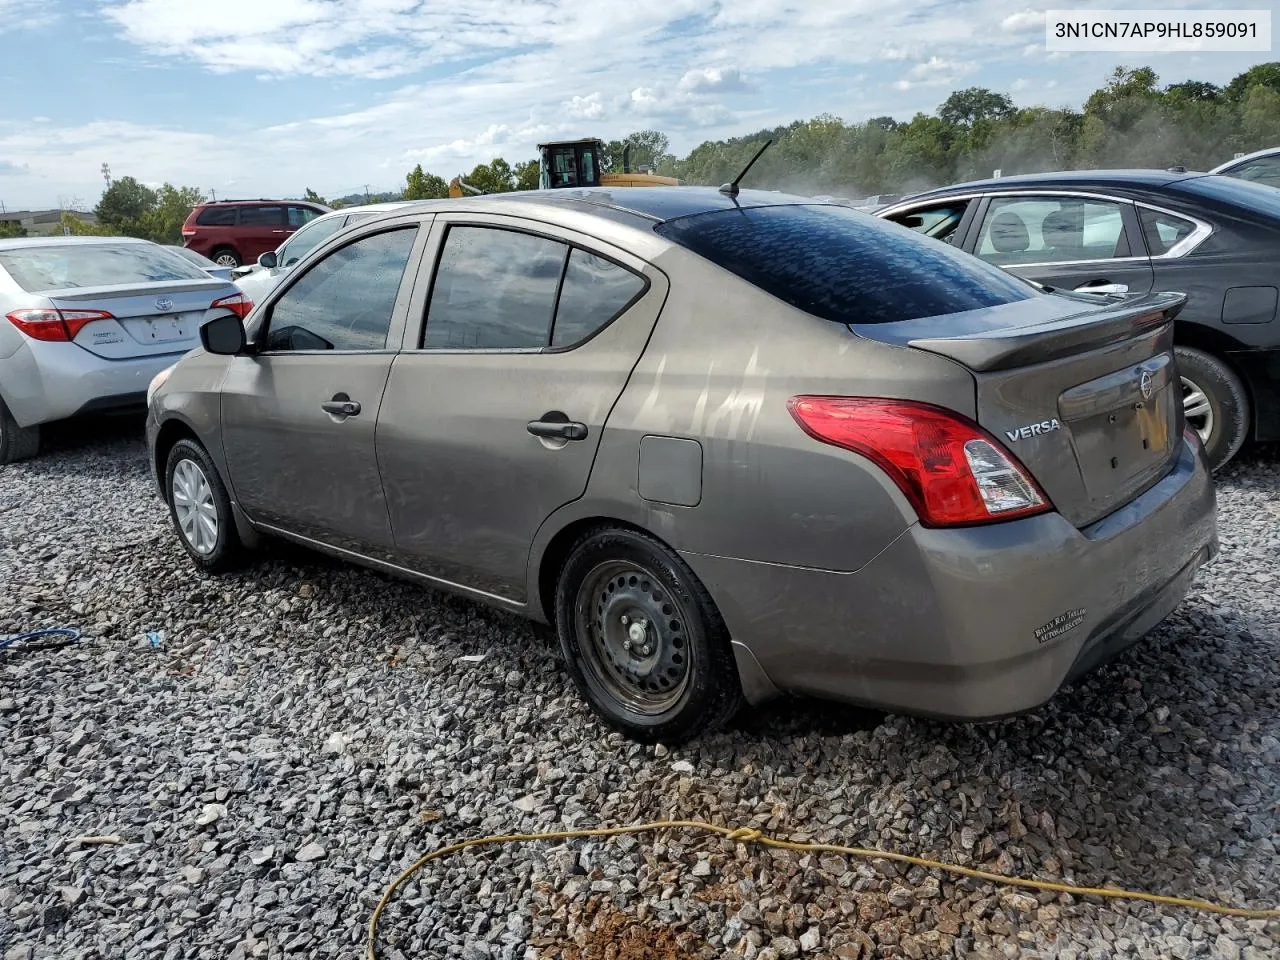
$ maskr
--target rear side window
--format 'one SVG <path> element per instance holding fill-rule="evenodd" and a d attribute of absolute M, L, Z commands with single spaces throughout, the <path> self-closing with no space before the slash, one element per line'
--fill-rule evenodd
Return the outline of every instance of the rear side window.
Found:
<path fill-rule="evenodd" d="M 366 236 L 334 251 L 317 262 L 271 306 L 265 349 L 272 352 L 287 352 L 325 350 L 376 350 L 385 349 L 394 307 L 415 238 L 416 226 Z"/>
<path fill-rule="evenodd" d="M 940 242 L 921 237 L 897 225 L 835 205 L 781 205 L 693 215 L 658 225 L 655 231 L 787 303 L 820 318 L 846 324 L 876 324 L 939 316 L 1029 299 L 1037 293 L 1028 283 Z"/>
<path fill-rule="evenodd" d="M 197 221 L 198 225 L 205 226 L 235 226 L 237 221 L 237 209 L 233 207 L 208 207 L 201 212 Z"/>
<path fill-rule="evenodd" d="M 427 316 L 424 346 L 428 349 L 522 349 L 545 347 L 548 343 L 560 279 L 564 269 L 568 245 L 543 237 L 496 228 L 460 226 L 450 228 L 440 257 Z"/>
<path fill-rule="evenodd" d="M 283 226 L 285 222 L 284 215 L 284 208 L 279 206 L 249 206 L 241 208 L 239 226 Z"/>
<path fill-rule="evenodd" d="M 313 209 L 305 207 L 295 206 L 289 206 L 287 209 L 288 225 L 294 227 L 300 227 L 308 223 L 317 218 L 320 214 Z"/>
<path fill-rule="evenodd" d="M 642 293 L 646 285 L 644 278 L 606 259 L 576 248 L 571 251 L 563 280 L 551 338 L 551 347 L 567 347 L 586 339 L 611 321 Z"/>
<path fill-rule="evenodd" d="M 0 266 L 26 291 L 31 293 L 87 287 L 201 279 L 208 280 L 210 276 L 185 258 L 158 245 L 139 243 L 135 244 L 76 244 L 37 246 L 0 251 Z"/>
<path fill-rule="evenodd" d="M 1139 206 L 1138 212 L 1148 250 L 1151 256 L 1158 256 L 1168 253 L 1173 247 L 1195 231 L 1195 223 L 1184 218 Z"/>

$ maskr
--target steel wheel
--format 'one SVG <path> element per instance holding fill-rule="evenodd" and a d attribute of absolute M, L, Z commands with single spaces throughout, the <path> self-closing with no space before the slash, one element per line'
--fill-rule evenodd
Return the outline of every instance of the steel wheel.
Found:
<path fill-rule="evenodd" d="M 196 553 L 206 557 L 213 552 L 218 542 L 219 518 L 212 488 L 201 466 L 191 459 L 183 458 L 175 465 L 172 476 L 171 491 L 173 506 L 180 530 L 187 542 Z"/>
<path fill-rule="evenodd" d="M 663 714 L 680 700 L 689 681 L 689 649 L 685 630 L 690 617 L 682 604 L 664 588 L 656 575 L 633 562 L 617 560 L 600 563 L 583 579 L 575 606 L 575 627 L 582 644 L 584 666 L 603 689 L 621 705 L 636 713 L 651 716 Z"/>
<path fill-rule="evenodd" d="M 1186 421 L 1198 434 L 1203 444 L 1208 445 L 1213 432 L 1215 423 L 1213 410 L 1208 396 L 1197 384 L 1183 376 L 1181 380 L 1184 414 Z"/>

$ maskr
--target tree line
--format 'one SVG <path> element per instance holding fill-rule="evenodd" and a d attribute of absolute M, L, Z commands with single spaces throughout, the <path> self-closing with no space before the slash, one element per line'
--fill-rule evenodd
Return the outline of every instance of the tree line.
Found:
<path fill-rule="evenodd" d="M 632 170 L 642 166 L 689 184 L 717 185 L 734 178 L 766 140 L 774 143 L 749 173 L 750 186 L 801 193 L 856 197 L 909 191 L 990 176 L 996 168 L 1006 175 L 1068 169 L 1183 166 L 1204 171 L 1242 152 L 1280 144 L 1280 61 L 1251 66 L 1222 87 L 1198 80 L 1162 85 L 1152 67 L 1118 67 L 1078 110 L 1064 107 L 1017 107 L 1009 95 L 977 87 L 952 92 L 932 114 L 920 112 L 906 122 L 883 116 L 851 124 L 829 113 L 735 138 L 704 142 L 682 158 L 670 153 L 668 136 L 658 130 L 642 130 L 604 144 L 601 169 L 621 171 L 623 151 L 629 147 Z M 127 175 L 112 182 L 95 208 L 96 225 L 64 213 L 63 224 L 72 233 L 125 234 L 164 243 L 181 243 L 181 227 L 193 207 L 207 199 L 199 188 L 164 185 L 155 191 Z M 485 194 L 538 188 L 539 168 L 537 158 L 511 163 L 500 156 L 461 175 L 463 182 Z M 448 196 L 448 180 L 417 165 L 407 174 L 404 187 L 375 199 L 430 199 Z M 337 207 L 364 200 L 355 197 L 326 200 L 308 187 L 301 198 Z"/>

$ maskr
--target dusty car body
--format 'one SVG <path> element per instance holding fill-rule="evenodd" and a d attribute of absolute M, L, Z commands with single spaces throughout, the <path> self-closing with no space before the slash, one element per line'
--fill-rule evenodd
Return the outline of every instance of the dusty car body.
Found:
<path fill-rule="evenodd" d="M 721 724 L 740 704 L 791 691 L 946 718 L 990 718 L 1037 707 L 1072 677 L 1142 636 L 1180 602 L 1197 568 L 1217 551 L 1214 491 L 1197 437 L 1184 429 L 1170 346 L 1180 295 L 1156 295 L 1124 305 L 1044 292 L 952 248 L 844 207 L 763 192 L 634 188 L 521 194 L 416 204 L 353 227 L 316 248 L 255 308 L 246 322 L 206 324 L 204 344 L 155 386 L 147 422 L 154 471 L 183 543 L 197 565 L 220 570 L 264 534 L 282 537 L 553 625 L 577 687 L 607 721 L 637 739 L 679 741 Z"/>

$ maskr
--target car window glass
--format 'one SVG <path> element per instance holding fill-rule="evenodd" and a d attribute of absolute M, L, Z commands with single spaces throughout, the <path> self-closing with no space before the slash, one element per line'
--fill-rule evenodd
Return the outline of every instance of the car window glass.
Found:
<path fill-rule="evenodd" d="M 1229 173 L 1231 175 L 1244 180 L 1272 186 L 1280 187 L 1280 156 L 1262 157 L 1244 164 Z"/>
<path fill-rule="evenodd" d="M 1217 175 L 1187 177 L 1169 184 L 1165 189 L 1173 193 L 1208 199 L 1242 208 L 1252 215 L 1262 214 L 1267 217 L 1280 217 L 1280 189 L 1231 176 Z"/>
<path fill-rule="evenodd" d="M 28 293 L 108 285 L 208 279 L 209 275 L 188 260 L 162 246 L 150 243 L 108 243 L 34 245 L 0 250 L 0 266 Z"/>
<path fill-rule="evenodd" d="M 415 237 L 416 226 L 368 236 L 335 250 L 313 265 L 271 307 L 265 350 L 273 352 L 307 350 L 375 350 L 385 348 L 394 306 Z"/>
<path fill-rule="evenodd" d="M 1121 206 L 1115 202 L 1069 197 L 996 197 L 991 200 L 980 231 L 976 252 L 983 260 L 1002 266 L 1044 262 L 1062 262 L 1103 260 L 1130 255 L 1125 233 Z"/>
<path fill-rule="evenodd" d="M 337 216 L 325 220 L 317 221 L 299 230 L 281 249 L 279 260 L 281 266 L 292 266 L 318 245 L 341 229 L 344 224 L 344 218 Z"/>
<path fill-rule="evenodd" d="M 466 226 L 449 228 L 439 262 L 428 309 L 424 346 L 428 348 L 495 349 L 540 348 L 548 344 L 558 287 L 568 246 L 547 238 L 502 229 Z"/>
<path fill-rule="evenodd" d="M 237 209 L 233 207 L 209 207 L 202 211 L 198 218 L 197 223 L 202 226 L 234 226 L 237 221 Z"/>
<path fill-rule="evenodd" d="M 950 243 L 954 242 L 956 229 L 961 221 L 968 204 L 962 201 L 924 209 L 918 209 L 896 215 L 890 219 L 919 233 Z"/>
<path fill-rule="evenodd" d="M 1192 221 L 1171 214 L 1139 207 L 1138 212 L 1148 250 L 1153 257 L 1165 254 L 1178 243 L 1194 232 L 1196 226 Z"/>
<path fill-rule="evenodd" d="M 703 257 L 792 306 L 824 319 L 846 324 L 876 324 L 939 316 L 1025 300 L 1040 294 L 1027 282 L 947 245 L 914 235 L 899 226 L 838 205 L 783 204 L 679 217 L 654 227 L 655 232 Z"/>
<path fill-rule="evenodd" d="M 279 206 L 247 206 L 240 209 L 239 226 L 284 226 L 284 209 Z"/>
<path fill-rule="evenodd" d="M 555 347 L 569 346 L 584 340 L 610 321 L 644 289 L 645 281 L 638 275 L 606 259 L 576 248 L 571 251 L 562 286 L 552 332 L 551 345 Z"/>

